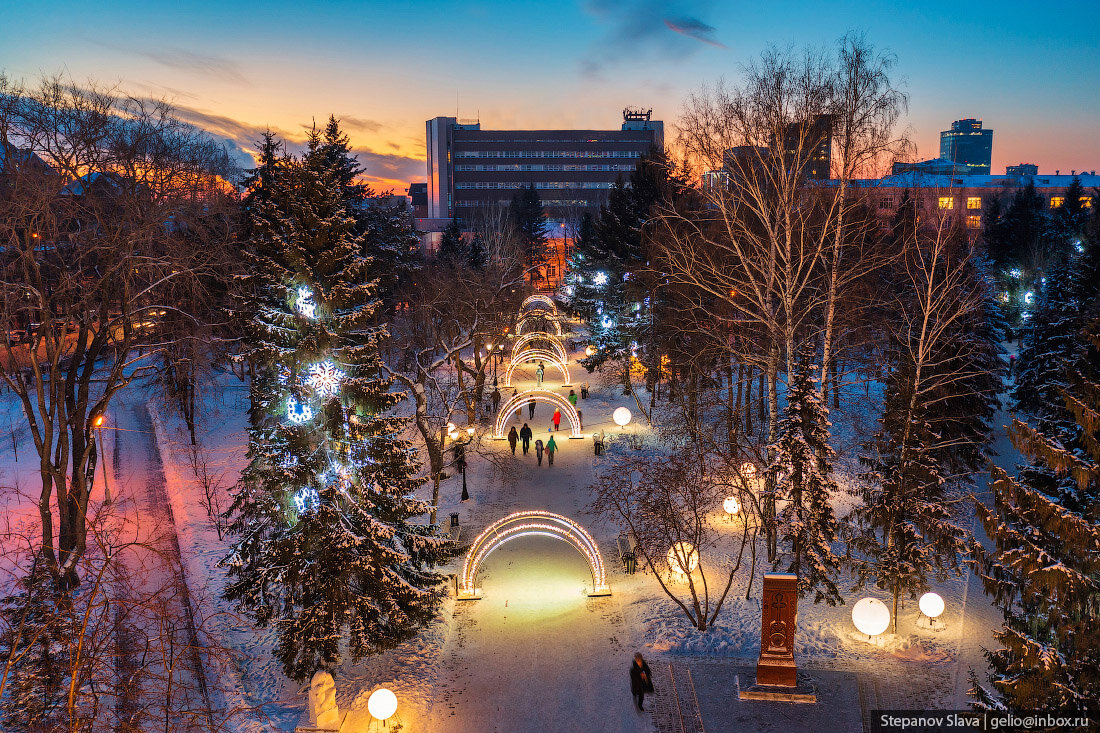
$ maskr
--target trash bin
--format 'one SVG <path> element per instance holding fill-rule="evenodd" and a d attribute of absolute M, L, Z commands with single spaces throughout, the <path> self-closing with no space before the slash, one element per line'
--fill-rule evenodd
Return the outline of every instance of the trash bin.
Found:
<path fill-rule="evenodd" d="M 456 512 L 450 514 L 450 527 L 455 528 L 459 527 L 459 514 Z"/>

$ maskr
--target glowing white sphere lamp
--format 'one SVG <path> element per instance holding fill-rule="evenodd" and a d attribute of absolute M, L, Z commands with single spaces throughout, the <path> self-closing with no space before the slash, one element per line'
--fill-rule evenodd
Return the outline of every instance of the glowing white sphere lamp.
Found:
<path fill-rule="evenodd" d="M 613 411 L 613 420 L 619 427 L 624 427 L 631 421 L 632 415 L 629 409 L 625 407 L 619 407 Z"/>
<path fill-rule="evenodd" d="M 588 345 L 585 349 L 585 354 L 588 358 L 594 356 L 597 352 L 597 347 L 593 345 Z"/>
<path fill-rule="evenodd" d="M 740 512 L 740 505 L 736 496 L 728 496 L 723 502 L 723 508 L 726 513 L 732 517 Z"/>
<path fill-rule="evenodd" d="M 933 592 L 929 592 L 922 595 L 918 601 L 919 609 L 923 614 L 931 619 L 935 619 L 941 615 L 945 609 L 945 603 L 941 596 Z"/>
<path fill-rule="evenodd" d="M 391 690 L 384 688 L 380 688 L 372 693 L 368 699 L 367 706 L 369 712 L 373 718 L 380 720 L 387 720 L 393 716 L 396 712 L 398 704 L 397 698 Z"/>
<path fill-rule="evenodd" d="M 873 598 L 863 598 L 853 606 L 852 613 L 853 623 L 860 632 L 870 637 L 882 634 L 888 627 L 890 623 L 890 612 L 887 606 L 880 600 Z"/>
<path fill-rule="evenodd" d="M 677 542 L 670 549 L 667 554 L 667 560 L 674 573 L 681 576 L 685 575 L 684 570 L 686 568 L 688 574 L 692 572 L 698 567 L 699 561 L 699 556 L 694 546 L 688 542 Z"/>

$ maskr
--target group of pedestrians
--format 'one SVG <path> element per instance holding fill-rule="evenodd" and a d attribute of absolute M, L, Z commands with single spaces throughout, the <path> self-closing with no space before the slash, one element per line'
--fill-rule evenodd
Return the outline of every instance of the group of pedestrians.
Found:
<path fill-rule="evenodd" d="M 521 445 L 524 456 L 528 455 L 534 433 L 526 421 L 518 432 L 516 427 L 512 426 L 507 437 L 513 455 L 516 454 L 517 445 Z M 557 444 L 551 431 L 548 441 L 544 444 L 541 439 L 535 440 L 534 447 L 539 467 L 541 467 L 544 453 L 547 455 L 548 465 L 552 466 L 554 462 L 554 455 L 557 450 Z"/>

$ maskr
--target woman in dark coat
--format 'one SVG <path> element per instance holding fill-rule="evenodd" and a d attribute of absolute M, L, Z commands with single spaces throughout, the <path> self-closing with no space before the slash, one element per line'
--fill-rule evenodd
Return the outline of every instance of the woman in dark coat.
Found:
<path fill-rule="evenodd" d="M 516 428 L 513 424 L 507 437 L 513 455 L 515 455 L 518 441 L 518 433 Z"/>
<path fill-rule="evenodd" d="M 644 710 L 643 702 L 645 693 L 651 693 L 654 691 L 650 669 L 640 653 L 636 653 L 630 669 L 631 691 L 639 710 Z"/>

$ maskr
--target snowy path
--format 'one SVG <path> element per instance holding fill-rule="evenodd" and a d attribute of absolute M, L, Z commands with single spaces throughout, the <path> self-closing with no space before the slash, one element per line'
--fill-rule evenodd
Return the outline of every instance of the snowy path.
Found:
<path fill-rule="evenodd" d="M 210 730 L 213 726 L 209 717 L 210 704 L 206 676 L 202 663 L 189 590 L 182 569 L 180 548 L 151 422 L 144 400 L 120 400 L 111 412 L 114 427 L 113 486 L 117 513 L 116 518 L 135 545 L 123 555 L 123 570 L 118 584 L 120 592 L 131 598 L 147 599 L 141 605 L 127 608 L 125 618 L 118 618 L 122 651 L 121 670 L 140 664 L 160 675 L 159 689 L 128 694 L 123 700 L 123 711 L 141 727 L 144 721 L 169 718 L 178 730 Z M 125 624 L 135 626 L 142 639 L 135 645 L 133 635 L 120 631 Z M 150 655 L 145 642 L 151 643 L 154 651 Z"/>

